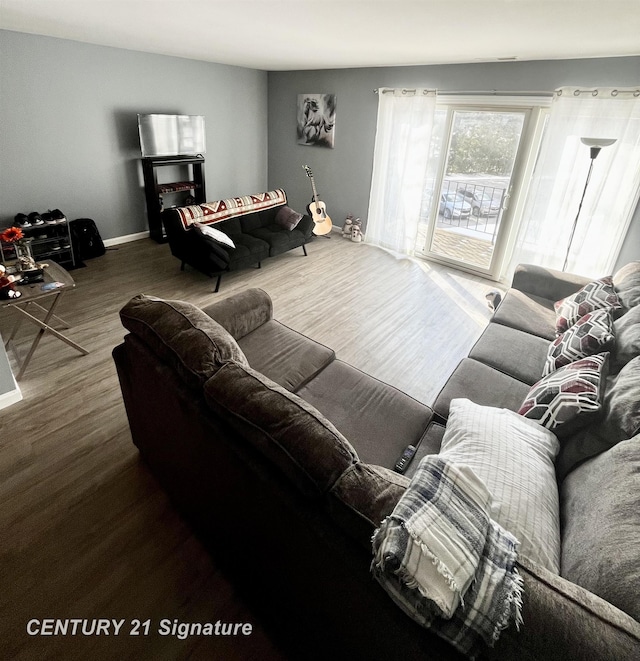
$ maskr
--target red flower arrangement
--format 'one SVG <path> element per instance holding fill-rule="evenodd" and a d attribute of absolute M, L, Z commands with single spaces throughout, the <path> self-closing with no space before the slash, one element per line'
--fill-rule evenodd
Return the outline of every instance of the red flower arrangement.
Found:
<path fill-rule="evenodd" d="M 16 227 L 9 227 L 0 234 L 0 241 L 7 243 L 14 243 L 19 241 L 25 237 L 21 229 Z"/>

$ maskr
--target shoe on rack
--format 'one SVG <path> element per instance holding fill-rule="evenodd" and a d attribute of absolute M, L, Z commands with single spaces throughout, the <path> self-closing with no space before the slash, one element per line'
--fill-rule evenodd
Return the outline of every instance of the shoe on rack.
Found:
<path fill-rule="evenodd" d="M 42 215 L 42 219 L 43 217 L 45 223 L 48 224 L 58 224 L 58 219 L 54 218 L 52 212 L 51 213 L 50 211 L 43 214 Z"/>
<path fill-rule="evenodd" d="M 41 216 L 38 212 L 33 212 L 29 214 L 28 219 L 31 225 L 34 226 L 39 225 L 43 225 L 44 221 Z"/>
<path fill-rule="evenodd" d="M 49 212 L 54 220 L 66 220 L 66 216 L 58 209 L 53 209 L 55 210 L 49 210 Z"/>
<path fill-rule="evenodd" d="M 31 227 L 31 224 L 26 214 L 18 213 L 14 219 L 14 227 L 24 228 Z"/>

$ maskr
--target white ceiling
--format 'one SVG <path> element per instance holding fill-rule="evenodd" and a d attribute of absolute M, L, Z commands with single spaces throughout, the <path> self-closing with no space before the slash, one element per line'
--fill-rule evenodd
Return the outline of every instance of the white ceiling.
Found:
<path fill-rule="evenodd" d="M 361 0 L 0 0 L 0 27 L 16 31 L 59 37 L 78 41 L 267 70 L 287 70 L 471 62 L 510 59 L 526 60 L 640 55 L 640 0 Z"/>

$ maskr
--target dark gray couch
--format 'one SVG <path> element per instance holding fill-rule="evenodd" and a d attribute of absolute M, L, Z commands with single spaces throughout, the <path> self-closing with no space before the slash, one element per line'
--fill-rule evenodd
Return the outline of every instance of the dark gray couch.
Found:
<path fill-rule="evenodd" d="M 451 397 L 464 396 L 489 405 L 517 408 L 536 377 L 536 361 L 548 339 L 552 299 L 577 290 L 583 281 L 527 266 L 518 271 L 513 286 L 485 333 L 451 377 L 432 409 L 336 358 L 334 352 L 274 320 L 270 298 L 261 290 L 250 290 L 201 309 L 188 304 L 135 297 L 120 313 L 128 334 L 114 354 L 134 444 L 184 514 L 294 658 L 415 659 L 457 659 L 461 656 L 441 639 L 414 623 L 390 599 L 370 576 L 371 534 L 398 501 L 421 455 L 438 452 Z M 619 660 L 639 658 L 640 627 L 633 587 L 638 582 L 638 547 L 637 476 L 640 472 L 640 436 L 577 466 L 562 483 L 563 564 L 585 583 L 599 571 L 618 576 L 603 588 L 556 575 L 521 556 L 518 567 L 524 581 L 523 628 L 505 630 L 495 647 L 485 651 L 485 658 L 523 660 Z M 404 447 L 410 443 L 418 446 L 418 454 L 406 476 L 390 470 Z"/>

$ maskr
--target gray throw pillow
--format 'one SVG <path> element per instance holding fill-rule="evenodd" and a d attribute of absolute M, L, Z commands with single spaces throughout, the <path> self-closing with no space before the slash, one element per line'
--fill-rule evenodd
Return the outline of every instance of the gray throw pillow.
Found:
<path fill-rule="evenodd" d="M 613 276 L 613 281 L 614 287 L 622 303 L 626 309 L 630 309 L 636 306 L 640 305 L 640 261 L 634 261 L 626 265 L 617 271 Z"/>
<path fill-rule="evenodd" d="M 285 205 L 278 210 L 274 219 L 274 222 L 278 225 L 290 231 L 294 229 L 299 223 L 303 216 L 298 212 Z"/>
<path fill-rule="evenodd" d="M 618 370 L 637 356 L 640 356 L 640 305 L 636 305 L 625 314 L 614 322 L 615 348 L 613 352 L 613 361 L 614 371 Z"/>
<path fill-rule="evenodd" d="M 578 465 L 587 459 L 603 453 L 621 441 L 631 438 L 640 432 L 640 357 L 637 357 L 625 366 L 617 376 L 607 378 L 602 409 L 603 413 L 602 418 L 598 423 L 581 430 L 562 441 L 556 464 L 557 475 L 560 481 Z"/>
<path fill-rule="evenodd" d="M 622 368 L 619 374 L 614 378 L 608 380 L 604 400 L 604 416 L 598 426 L 599 434 L 607 438 L 628 439 L 640 432 L 640 356 L 635 358 Z"/>
<path fill-rule="evenodd" d="M 640 491 L 640 435 L 631 439 L 620 443 L 606 452 L 582 464 L 567 477 L 561 489 L 561 517 L 564 525 L 561 564 L 561 576 L 598 595 L 640 621 L 640 564 L 639 560 L 640 538 L 640 509 L 637 504 Z"/>

